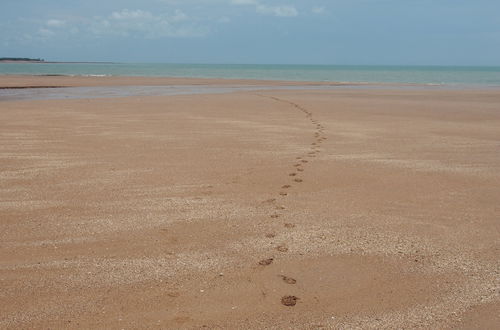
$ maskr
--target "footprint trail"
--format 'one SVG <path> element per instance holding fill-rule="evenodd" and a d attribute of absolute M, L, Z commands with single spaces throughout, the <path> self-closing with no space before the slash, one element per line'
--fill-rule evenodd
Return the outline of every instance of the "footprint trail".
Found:
<path fill-rule="evenodd" d="M 277 198 L 272 198 L 272 203 L 279 201 L 283 201 L 292 192 L 295 187 L 304 182 L 304 180 L 301 176 L 305 171 L 307 165 L 316 157 L 321 153 L 321 145 L 323 141 L 327 139 L 324 134 L 324 127 L 319 120 L 315 119 L 311 111 L 291 101 L 271 96 L 257 95 L 268 98 L 280 103 L 284 103 L 301 112 L 304 113 L 306 119 L 310 121 L 313 131 L 312 138 L 309 143 L 310 149 L 302 155 L 297 156 L 291 166 L 292 171 L 287 173 L 291 183 L 284 183 L 277 192 Z M 301 298 L 294 295 L 287 294 L 282 296 L 281 300 L 281 304 L 288 307 L 294 307 Z M 297 283 L 297 279 L 284 275 L 278 275 L 286 284 L 293 285 Z M 289 251 L 288 245 L 282 243 L 275 246 L 274 249 L 282 254 Z M 271 219 L 282 219 L 286 220 L 286 214 L 283 212 L 275 212 L 269 215 Z M 268 266 L 277 258 L 275 256 L 261 260 L 258 264 Z M 296 228 L 296 224 L 285 222 L 283 223 L 284 229 L 291 230 Z M 276 205 L 275 210 L 283 211 L 287 209 L 281 205 Z M 276 237 L 276 233 L 268 234 L 264 234 L 268 238 L 272 238 Z"/>

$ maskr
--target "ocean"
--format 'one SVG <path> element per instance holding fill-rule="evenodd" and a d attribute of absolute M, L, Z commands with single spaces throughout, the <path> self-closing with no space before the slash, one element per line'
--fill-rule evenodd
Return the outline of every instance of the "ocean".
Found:
<path fill-rule="evenodd" d="M 354 66 L 332 65 L 247 65 L 225 64 L 158 64 L 124 63 L 0 63 L 0 74 L 53 75 L 100 76 L 125 76 L 178 77 L 242 79 L 305 81 L 371 83 L 409 83 L 422 84 L 500 86 L 500 67 L 431 66 Z"/>

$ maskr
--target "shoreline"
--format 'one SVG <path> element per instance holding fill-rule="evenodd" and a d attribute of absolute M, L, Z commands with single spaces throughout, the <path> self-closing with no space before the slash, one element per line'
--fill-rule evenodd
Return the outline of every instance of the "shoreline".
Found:
<path fill-rule="evenodd" d="M 241 92 L 284 91 L 325 91 L 346 90 L 374 90 L 399 91 L 410 90 L 435 92 L 459 90 L 494 91 L 500 88 L 479 86 L 459 86 L 381 83 L 349 83 L 278 81 L 260 80 L 185 78 L 164 77 L 160 78 L 144 77 L 102 77 L 47 75 L 49 76 L 0 76 L 0 102 L 21 101 L 51 100 L 119 98 L 126 97 L 142 97 L 209 94 L 220 94 Z"/>
<path fill-rule="evenodd" d="M 15 87 L 38 86 L 52 86 L 55 82 L 59 82 L 58 86 L 69 87 L 111 86 L 151 86 L 174 85 L 277 85 L 304 85 L 313 86 L 317 85 L 322 86 L 339 86 L 352 84 L 356 83 L 332 82 L 320 82 L 312 81 L 308 82 L 296 81 L 274 80 L 242 79 L 210 78 L 170 77 L 132 76 L 101 76 L 95 75 L 91 76 L 77 75 L 0 75 L 0 88 Z"/>
<path fill-rule="evenodd" d="M 140 76 L 119 76 L 97 75 L 62 75 L 56 74 L 38 75 L 0 74 L 0 89 L 21 88 L 52 88 L 73 87 L 122 86 L 160 86 L 183 85 L 219 85 L 226 86 L 230 85 L 249 86 L 306 86 L 310 87 L 317 86 L 348 87 L 350 86 L 356 88 L 365 87 L 387 88 L 387 89 L 403 87 L 423 88 L 466 89 L 500 89 L 500 85 L 473 84 L 429 83 L 403 83 L 381 82 L 357 82 L 339 81 L 335 82 L 325 81 L 315 81 L 246 79 L 214 78 L 172 77 Z"/>
<path fill-rule="evenodd" d="M 8 67 L 12 64 L 0 64 L 0 71 L 4 74 L 20 75 L 63 76 L 83 76 L 126 77 L 158 79 L 172 78 L 183 79 L 219 79 L 251 81 L 287 82 L 292 81 L 296 83 L 308 84 L 312 83 L 323 84 L 333 83 L 364 84 L 403 84 L 431 86 L 436 85 L 455 86 L 467 88 L 470 84 L 474 89 L 478 86 L 500 86 L 500 67 L 438 66 L 367 66 L 319 65 L 230 65 L 160 64 L 136 63 L 108 64 L 104 63 L 96 64 L 49 64 L 37 67 L 20 65 Z"/>

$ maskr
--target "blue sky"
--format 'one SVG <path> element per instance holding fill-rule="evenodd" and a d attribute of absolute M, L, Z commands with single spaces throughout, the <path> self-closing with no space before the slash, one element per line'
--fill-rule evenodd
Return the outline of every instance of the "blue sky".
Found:
<path fill-rule="evenodd" d="M 39 57 L 49 60 L 72 61 L 170 62 L 177 63 L 252 63 L 315 64 L 476 65 L 500 65 L 500 0 L 329 0 L 165 0 L 1 0 L 0 13 L 0 56 Z"/>

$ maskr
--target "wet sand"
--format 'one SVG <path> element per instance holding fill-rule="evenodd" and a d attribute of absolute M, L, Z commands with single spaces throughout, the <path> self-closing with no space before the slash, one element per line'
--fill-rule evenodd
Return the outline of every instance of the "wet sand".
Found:
<path fill-rule="evenodd" d="M 192 95 L 0 102 L 0 328 L 297 328 L 375 328 L 490 329 L 500 324 L 500 258 L 500 90 L 381 90 L 343 89 L 339 90 L 247 91 L 216 95 Z M 197 84 L 201 81 L 140 78 L 0 77 L 0 86 L 72 86 Z M 206 84 L 251 84 L 244 81 L 202 81 Z"/>
<path fill-rule="evenodd" d="M 267 86 L 272 84 L 293 86 L 312 85 L 332 86 L 339 85 L 350 85 L 346 83 L 324 82 L 277 81 L 241 79 L 217 79 L 195 78 L 159 77 L 131 77 L 109 76 L 98 77 L 90 76 L 62 76 L 52 75 L 38 76 L 16 75 L 0 75 L 0 88 L 25 87 L 72 87 L 95 86 L 140 86 L 201 85 L 233 86 L 238 85 L 262 85 Z"/>

